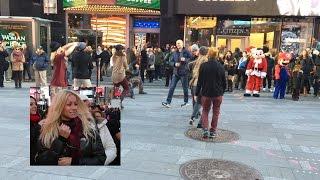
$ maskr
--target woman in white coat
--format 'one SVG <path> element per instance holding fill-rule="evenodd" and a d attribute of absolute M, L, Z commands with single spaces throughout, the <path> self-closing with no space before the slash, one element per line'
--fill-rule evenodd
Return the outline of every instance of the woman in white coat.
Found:
<path fill-rule="evenodd" d="M 107 165 L 111 163 L 117 156 L 117 151 L 116 146 L 112 137 L 106 125 L 107 123 L 107 119 L 104 118 L 104 114 L 100 111 L 96 111 L 92 113 L 94 118 L 95 118 L 97 127 L 96 127 L 99 133 L 103 146 L 105 150 L 106 157 L 105 165 Z"/>

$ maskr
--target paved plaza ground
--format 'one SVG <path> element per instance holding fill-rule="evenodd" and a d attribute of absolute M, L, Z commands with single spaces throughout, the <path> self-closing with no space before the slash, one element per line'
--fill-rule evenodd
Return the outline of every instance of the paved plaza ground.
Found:
<path fill-rule="evenodd" d="M 172 108 L 168 109 L 161 106 L 161 101 L 165 101 L 168 89 L 158 85 L 151 85 L 146 87 L 147 95 L 136 95 L 136 99 L 125 99 L 124 104 L 125 108 L 122 113 L 122 163 L 121 167 L 29 167 L 29 145 L 28 88 L 14 89 L 12 83 L 5 88 L 0 90 L 0 139 L 1 143 L 0 154 L 0 179 L 32 179 L 36 180 L 43 179 L 49 180 L 54 179 L 105 179 L 112 180 L 133 179 L 172 180 L 181 179 L 179 172 L 180 165 L 190 160 L 206 158 L 214 158 L 234 161 L 243 163 L 257 169 L 263 176 L 265 180 L 320 180 L 320 100 L 309 97 L 302 97 L 301 101 L 295 102 L 291 100 L 274 100 L 269 93 L 262 94 L 262 98 L 243 98 L 242 92 L 237 92 L 225 94 L 219 124 L 219 128 L 230 130 L 240 135 L 240 140 L 228 143 L 209 143 L 193 140 L 184 135 L 185 131 L 189 129 L 188 121 L 191 113 L 191 106 L 180 108 L 183 98 L 173 98 Z M 177 89 L 175 94 L 182 95 L 182 89 Z M 28 82 L 25 86 L 32 86 Z"/>

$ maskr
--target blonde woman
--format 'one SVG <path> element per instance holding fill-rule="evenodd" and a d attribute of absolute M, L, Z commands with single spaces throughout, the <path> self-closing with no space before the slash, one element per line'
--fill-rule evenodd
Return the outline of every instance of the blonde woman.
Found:
<path fill-rule="evenodd" d="M 95 132 L 94 128 L 88 119 L 92 117 L 88 109 L 78 95 L 72 91 L 64 90 L 55 95 L 53 102 L 49 110 L 47 118 L 45 123 L 42 127 L 40 137 L 40 148 L 35 159 L 37 164 L 42 165 L 58 165 L 62 166 L 71 165 L 104 165 L 106 158 L 101 140 L 99 134 Z"/>
<path fill-rule="evenodd" d="M 202 63 L 209 61 L 207 56 L 209 48 L 204 46 L 200 48 L 199 52 L 199 56 L 194 63 L 192 73 L 192 79 L 191 79 L 189 84 L 191 88 L 192 97 L 194 101 L 193 110 L 193 112 L 189 121 L 189 125 L 193 125 L 195 117 L 197 119 L 200 113 L 199 111 L 201 106 L 201 96 L 197 96 L 199 97 L 196 99 L 194 98 L 198 80 L 199 74 L 199 69 Z M 199 124 L 201 124 L 200 122 Z"/>
<path fill-rule="evenodd" d="M 25 61 L 25 57 L 23 53 L 19 44 L 18 43 L 14 43 L 13 47 L 13 51 L 11 55 L 12 67 L 12 79 L 14 80 L 15 84 L 15 88 L 21 88 L 22 78 L 23 68 L 24 70 L 23 65 Z"/>

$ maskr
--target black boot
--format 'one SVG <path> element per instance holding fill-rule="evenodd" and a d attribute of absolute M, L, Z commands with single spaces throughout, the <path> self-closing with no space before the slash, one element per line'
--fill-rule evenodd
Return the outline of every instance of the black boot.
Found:
<path fill-rule="evenodd" d="M 21 81 L 19 81 L 18 86 L 20 88 L 22 88 L 21 83 Z"/>
<path fill-rule="evenodd" d="M 232 86 L 232 80 L 228 80 L 228 91 L 231 92 L 233 91 L 233 86 L 232 88 L 233 84 Z"/>

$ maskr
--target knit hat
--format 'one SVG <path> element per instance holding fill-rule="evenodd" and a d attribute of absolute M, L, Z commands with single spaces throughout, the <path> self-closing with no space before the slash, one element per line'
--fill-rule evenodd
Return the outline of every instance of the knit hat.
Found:
<path fill-rule="evenodd" d="M 204 56 L 208 54 L 208 52 L 209 48 L 205 46 L 201 46 L 203 47 L 200 47 L 199 52 L 199 54 Z"/>
<path fill-rule="evenodd" d="M 121 45 L 119 44 L 115 46 L 116 51 L 120 51 L 124 50 L 124 47 Z"/>
<path fill-rule="evenodd" d="M 85 49 L 86 47 L 86 43 L 82 42 L 80 42 L 78 46 L 78 50 L 81 51 Z"/>
<path fill-rule="evenodd" d="M 191 47 L 191 50 L 192 52 L 197 51 L 199 50 L 199 46 L 197 44 L 193 44 Z"/>
<path fill-rule="evenodd" d="M 52 43 L 51 41 L 50 48 L 52 52 L 53 52 L 58 50 L 61 46 L 61 44 L 57 42 L 53 41 Z"/>

